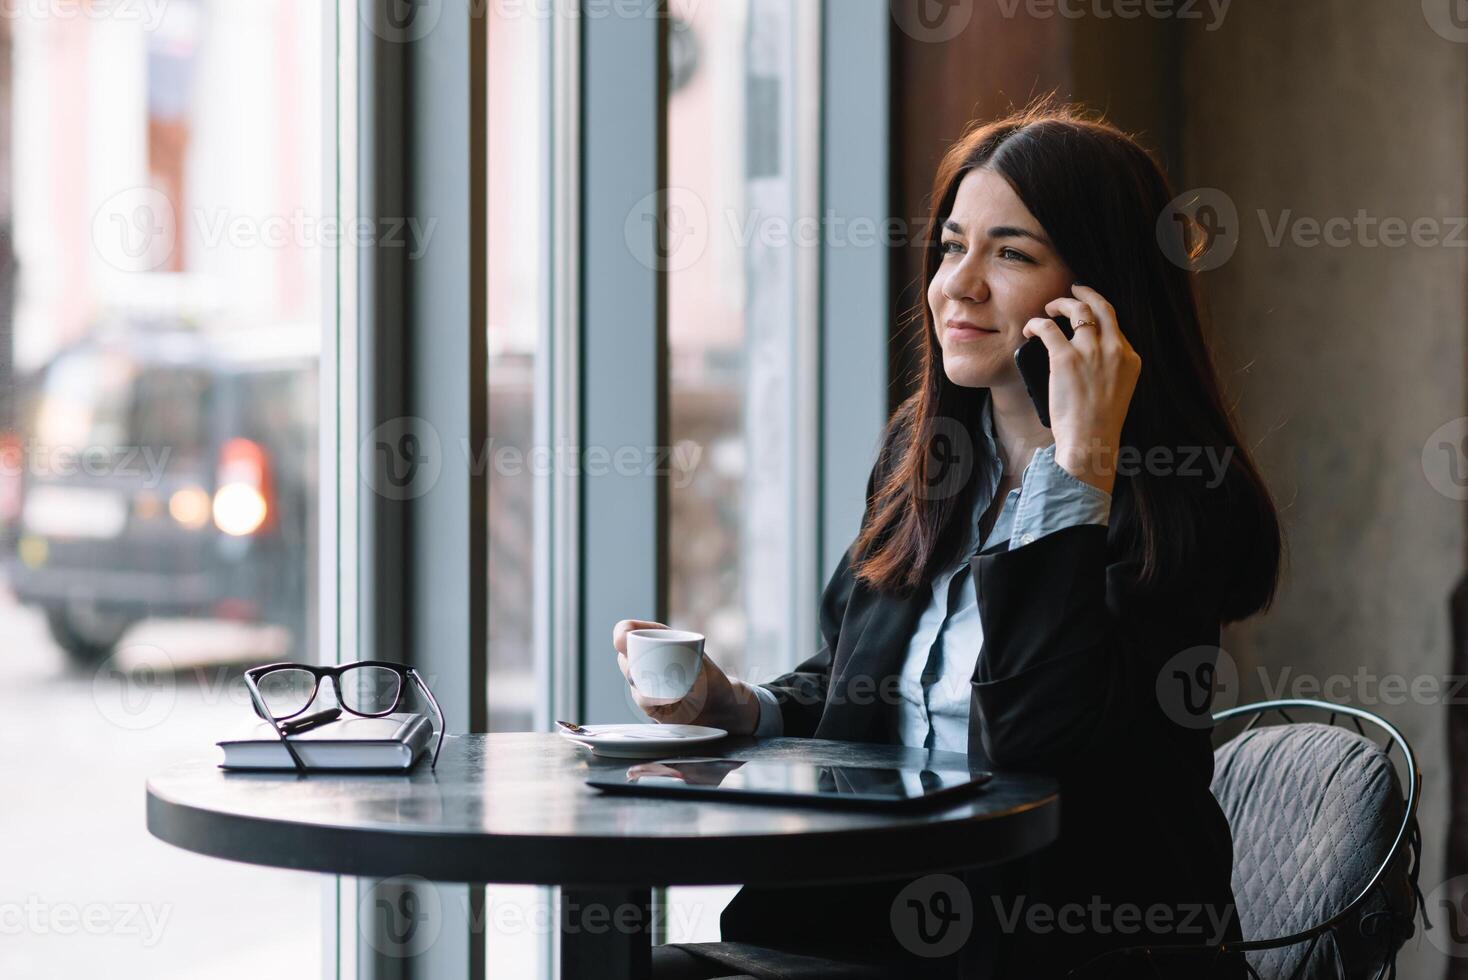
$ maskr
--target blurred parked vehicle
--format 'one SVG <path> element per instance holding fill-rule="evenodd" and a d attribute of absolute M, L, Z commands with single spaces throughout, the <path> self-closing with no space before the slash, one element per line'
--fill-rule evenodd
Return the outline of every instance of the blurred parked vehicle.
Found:
<path fill-rule="evenodd" d="M 312 533 L 310 502 L 316 498 L 316 332 L 307 328 L 242 329 L 208 334 L 180 326 L 125 324 L 105 330 L 59 352 L 36 376 L 18 429 L 32 438 L 0 445 L 0 513 L 11 548 L 4 565 L 18 601 L 43 610 L 54 638 L 75 664 L 91 664 L 108 657 L 131 624 L 150 616 L 225 619 L 288 626 L 297 654 L 306 652 Z"/>

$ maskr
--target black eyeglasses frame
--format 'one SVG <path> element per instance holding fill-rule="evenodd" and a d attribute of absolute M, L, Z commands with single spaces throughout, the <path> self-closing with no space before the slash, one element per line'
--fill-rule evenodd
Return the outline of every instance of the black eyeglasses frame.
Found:
<path fill-rule="evenodd" d="M 384 717 L 394 712 L 401 705 L 407 681 L 421 690 L 437 718 L 439 729 L 429 769 L 435 769 L 438 756 L 442 747 L 446 725 L 443 713 L 431 690 L 414 667 L 395 662 L 368 660 L 332 665 L 318 665 L 290 662 L 279 662 L 250 668 L 245 671 L 245 680 L 256 714 L 271 724 L 290 755 L 298 772 L 305 774 L 310 771 L 294 747 L 282 723 L 303 714 L 317 698 L 323 679 L 330 678 L 340 707 L 348 713 L 362 717 Z M 392 705 L 385 710 L 377 712 L 363 712 L 347 705 L 341 694 L 340 676 L 353 669 L 369 667 L 388 669 L 399 676 L 398 690 Z M 314 676 L 314 685 L 310 696 L 298 711 L 278 717 L 269 713 L 259 686 L 259 681 L 269 674 L 288 669 L 308 672 Z"/>

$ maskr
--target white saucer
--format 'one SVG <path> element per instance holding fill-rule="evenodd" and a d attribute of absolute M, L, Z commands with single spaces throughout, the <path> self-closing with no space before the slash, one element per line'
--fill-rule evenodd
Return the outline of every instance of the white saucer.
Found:
<path fill-rule="evenodd" d="M 727 736 L 727 731 L 717 728 L 693 725 L 655 724 L 605 724 L 582 726 L 592 734 L 579 735 L 563 730 L 558 731 L 563 737 L 589 747 L 595 755 L 614 758 L 648 759 L 664 757 L 692 746 L 707 744 Z"/>

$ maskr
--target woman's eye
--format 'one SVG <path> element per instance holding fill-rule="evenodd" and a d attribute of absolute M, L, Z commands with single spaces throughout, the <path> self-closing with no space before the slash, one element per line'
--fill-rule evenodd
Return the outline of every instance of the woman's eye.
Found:
<path fill-rule="evenodd" d="M 1005 258 L 1025 262 L 1030 262 L 1032 261 L 1027 255 L 1012 248 L 1005 247 L 1000 250 L 1000 255 Z"/>
<path fill-rule="evenodd" d="M 941 249 L 944 254 L 952 254 L 958 249 L 962 249 L 962 243 L 955 240 L 949 240 L 941 243 Z"/>

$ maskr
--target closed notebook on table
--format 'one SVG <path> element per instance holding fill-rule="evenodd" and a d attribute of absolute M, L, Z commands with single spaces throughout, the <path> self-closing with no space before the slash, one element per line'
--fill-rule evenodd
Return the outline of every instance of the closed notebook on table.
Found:
<path fill-rule="evenodd" d="M 291 737 L 291 743 L 307 768 L 314 770 L 353 770 L 406 771 L 427 748 L 433 736 L 432 723 L 423 715 L 415 713 L 395 713 L 379 718 L 348 716 Z M 224 740 L 217 743 L 224 753 L 223 769 L 294 770 L 296 765 L 270 724 L 261 721 L 241 738 Z"/>

